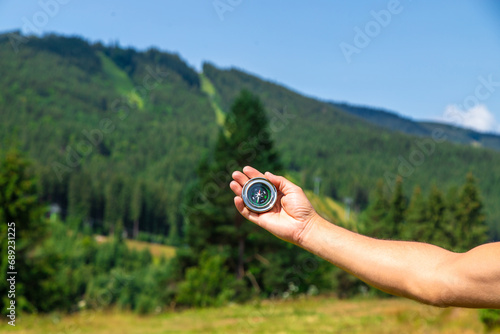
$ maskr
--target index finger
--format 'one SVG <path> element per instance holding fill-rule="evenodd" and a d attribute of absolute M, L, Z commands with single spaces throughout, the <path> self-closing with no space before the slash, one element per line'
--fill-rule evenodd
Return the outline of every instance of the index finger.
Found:
<path fill-rule="evenodd" d="M 261 173 L 261 172 L 254 168 L 250 166 L 246 166 L 243 168 L 243 172 L 250 178 L 261 177 L 265 178 L 264 174 Z"/>

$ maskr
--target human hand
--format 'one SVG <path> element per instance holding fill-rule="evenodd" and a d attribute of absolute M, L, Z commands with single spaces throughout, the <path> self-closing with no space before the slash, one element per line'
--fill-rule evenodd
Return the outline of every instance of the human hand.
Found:
<path fill-rule="evenodd" d="M 293 243 L 299 245 L 307 232 L 318 216 L 301 188 L 281 176 L 276 176 L 269 172 L 264 174 L 253 168 L 248 166 L 243 168 L 243 172 L 235 171 L 232 175 L 234 180 L 230 183 L 230 187 L 236 195 L 234 202 L 237 209 L 245 218 L 258 225 L 264 228 L 279 238 Z M 276 203 L 270 211 L 263 213 L 255 213 L 246 208 L 241 196 L 243 185 L 251 178 L 264 177 L 274 184 L 278 191 L 278 195 Z"/>

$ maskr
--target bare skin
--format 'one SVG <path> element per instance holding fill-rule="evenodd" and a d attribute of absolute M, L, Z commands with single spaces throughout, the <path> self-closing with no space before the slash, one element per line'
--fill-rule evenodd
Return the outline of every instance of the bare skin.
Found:
<path fill-rule="evenodd" d="M 335 225 L 325 220 L 317 214 L 301 188 L 281 176 L 276 176 L 268 172 L 264 174 L 253 168 L 246 166 L 242 172 L 235 171 L 230 186 L 236 196 L 234 202 L 237 209 L 245 218 L 267 230 L 279 238 L 297 245 L 354 275 L 365 282 L 383 291 L 440 307 L 500 308 L 500 242 L 481 245 L 465 253 L 454 253 L 433 245 L 423 243 L 374 239 L 350 231 Z M 279 193 L 277 203 L 271 211 L 259 214 L 249 211 L 244 205 L 241 195 L 243 185 L 249 178 L 265 177 L 277 187 Z"/>

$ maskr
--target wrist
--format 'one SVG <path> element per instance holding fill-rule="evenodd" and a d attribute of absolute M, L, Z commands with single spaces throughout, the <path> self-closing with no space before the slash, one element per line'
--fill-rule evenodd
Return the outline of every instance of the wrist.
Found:
<path fill-rule="evenodd" d="M 309 250 L 311 244 L 314 244 L 314 235 L 322 223 L 323 225 L 324 219 L 315 211 L 311 218 L 307 222 L 302 230 L 296 239 L 296 244 L 301 247 Z"/>

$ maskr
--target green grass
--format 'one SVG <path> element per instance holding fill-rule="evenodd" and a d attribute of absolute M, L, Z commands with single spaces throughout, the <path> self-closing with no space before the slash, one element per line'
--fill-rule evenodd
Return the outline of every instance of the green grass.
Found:
<path fill-rule="evenodd" d="M 182 311 L 173 311 L 167 310 L 155 315 L 141 316 L 128 312 L 114 310 L 102 311 L 88 311 L 62 316 L 58 314 L 44 315 L 27 315 L 18 317 L 15 328 L 7 325 L 5 320 L 0 326 L 0 332 L 13 332 L 29 334 L 40 333 L 176 333 L 398 333 L 424 333 L 435 334 L 483 333 L 483 327 L 479 320 L 477 310 L 453 308 L 442 309 L 423 305 L 403 299 L 367 300 L 355 300 L 341 301 L 327 297 L 312 297 L 293 300 L 265 301 L 239 305 L 231 305 L 219 308 L 193 309 Z"/>
<path fill-rule="evenodd" d="M 122 70 L 109 58 L 101 52 L 97 52 L 100 58 L 103 66 L 103 70 L 106 76 L 112 83 L 118 93 L 123 96 L 126 96 L 131 104 L 135 104 L 138 110 L 143 110 L 144 106 L 144 102 L 143 100 L 134 89 L 134 85 L 132 81 L 126 73 Z"/>
<path fill-rule="evenodd" d="M 351 230 L 357 231 L 356 215 L 351 211 L 350 215 L 348 220 L 346 220 L 346 211 L 344 205 L 340 204 L 331 198 L 326 196 L 315 195 L 313 191 L 309 190 L 304 190 L 305 194 L 315 209 L 322 217 L 331 222 L 338 224 Z"/>
<path fill-rule="evenodd" d="M 165 257 L 167 259 L 174 257 L 176 252 L 176 248 L 172 246 L 165 245 L 152 243 L 128 239 L 124 241 L 129 249 L 142 250 L 146 248 L 150 251 L 152 256 L 155 258 Z M 108 236 L 96 235 L 95 238 L 98 242 L 108 242 Z"/>
<path fill-rule="evenodd" d="M 126 240 L 126 245 L 127 243 L 128 248 L 133 249 L 141 250 L 147 248 L 151 253 L 153 257 L 159 257 L 164 256 L 167 260 L 175 256 L 176 248 L 172 246 L 150 243 L 142 241 L 132 240 Z"/>
<path fill-rule="evenodd" d="M 218 98 L 216 90 L 214 86 L 208 78 L 202 73 L 200 75 L 201 89 L 209 98 L 211 106 L 215 113 L 216 121 L 219 126 L 223 126 L 225 119 L 225 114 L 218 102 L 217 103 Z"/>
<path fill-rule="evenodd" d="M 321 195 L 317 195 L 311 190 L 304 189 L 304 192 L 314 208 L 322 217 L 331 222 L 354 231 L 357 231 L 357 216 L 351 209 L 350 215 L 348 220 L 346 220 L 346 210 L 344 205 L 339 203 L 329 196 Z M 296 184 L 300 185 L 299 177 L 289 172 L 283 174 L 287 179 Z"/>

